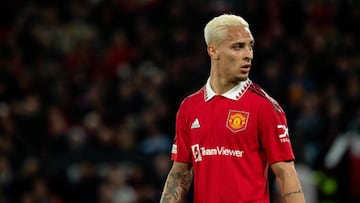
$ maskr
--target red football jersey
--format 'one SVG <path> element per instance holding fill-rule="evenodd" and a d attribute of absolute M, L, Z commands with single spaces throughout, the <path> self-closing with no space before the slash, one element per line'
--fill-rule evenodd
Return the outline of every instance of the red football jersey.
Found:
<path fill-rule="evenodd" d="M 269 203 L 268 177 L 268 165 L 280 161 L 293 160 L 294 157 L 288 133 L 287 121 L 284 112 L 277 102 L 265 93 L 260 87 L 248 80 L 241 83 L 223 95 L 216 95 L 211 88 L 208 80 L 207 84 L 197 92 L 183 100 L 178 111 L 176 121 L 176 134 L 172 150 L 172 160 L 179 162 L 192 163 L 194 175 L 194 203 L 237 203 L 246 202 Z"/>

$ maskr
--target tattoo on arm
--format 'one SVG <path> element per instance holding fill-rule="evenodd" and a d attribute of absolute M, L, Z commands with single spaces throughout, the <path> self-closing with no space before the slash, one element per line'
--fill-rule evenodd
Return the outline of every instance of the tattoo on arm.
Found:
<path fill-rule="evenodd" d="M 296 191 L 290 192 L 284 194 L 283 197 L 286 198 L 292 195 L 296 194 L 300 194 L 303 192 L 300 190 Z"/>
<path fill-rule="evenodd" d="M 171 171 L 169 174 L 165 184 L 164 190 L 160 202 L 161 203 L 181 202 L 188 191 L 191 183 L 192 181 L 192 174 L 191 170 L 184 169 L 180 169 L 180 170 Z"/>

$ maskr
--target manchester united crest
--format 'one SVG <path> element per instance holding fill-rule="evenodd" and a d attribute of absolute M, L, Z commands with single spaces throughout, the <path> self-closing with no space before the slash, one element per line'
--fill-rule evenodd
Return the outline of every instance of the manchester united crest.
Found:
<path fill-rule="evenodd" d="M 247 125 L 249 113 L 247 112 L 232 110 L 230 110 L 228 114 L 228 116 L 226 126 L 229 129 L 233 132 L 237 132 L 241 131 L 245 129 Z"/>

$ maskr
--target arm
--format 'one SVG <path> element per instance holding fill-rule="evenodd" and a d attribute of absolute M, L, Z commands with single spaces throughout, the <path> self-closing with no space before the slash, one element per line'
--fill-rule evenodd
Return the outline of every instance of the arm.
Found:
<path fill-rule="evenodd" d="M 289 162 L 278 162 L 271 165 L 272 170 L 275 174 L 277 183 L 280 189 L 281 195 L 284 203 L 305 203 L 305 200 L 304 195 L 302 191 L 300 182 L 297 176 L 297 175 L 293 161 Z"/>
<path fill-rule="evenodd" d="M 192 180 L 192 165 L 186 163 L 174 162 L 172 167 L 168 175 L 162 194 L 161 198 L 160 203 L 178 203 L 183 202 L 191 184 Z"/>

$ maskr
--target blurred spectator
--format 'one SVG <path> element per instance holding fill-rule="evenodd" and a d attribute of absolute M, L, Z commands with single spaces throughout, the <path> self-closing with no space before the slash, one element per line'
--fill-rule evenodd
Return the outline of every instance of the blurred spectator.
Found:
<path fill-rule="evenodd" d="M 320 104 L 319 95 L 314 92 L 305 95 L 302 100 L 301 112 L 299 114 L 298 118 L 295 122 L 294 135 L 294 140 L 298 145 L 303 144 L 301 149 L 303 149 L 297 153 L 303 153 L 298 156 L 303 156 L 304 162 L 314 168 L 319 155 L 323 149 L 323 142 L 326 138 L 324 134 L 324 117 L 320 109 Z"/>
<path fill-rule="evenodd" d="M 5 155 L 1 155 L 0 153 L 0 200 L 4 202 L 10 201 L 12 197 L 8 194 L 11 194 L 12 190 L 11 191 L 12 184 L 15 178 L 8 159 Z"/>
<path fill-rule="evenodd" d="M 21 199 L 21 201 L 27 203 L 27 202 L 36 203 L 42 202 L 55 203 L 63 203 L 64 201 L 60 198 L 55 195 L 51 194 L 51 192 L 49 190 L 49 186 L 45 180 L 41 178 L 38 178 L 34 179 L 31 185 L 30 191 L 29 191 L 26 193 L 24 193 Z"/>
<path fill-rule="evenodd" d="M 118 166 L 110 166 L 107 170 L 105 176 L 105 178 L 100 187 L 100 196 L 99 203 L 133 203 L 137 202 L 137 196 L 135 191 L 127 182 L 127 176 L 122 168 Z"/>
<path fill-rule="evenodd" d="M 135 51 L 133 47 L 131 45 L 125 32 L 126 31 L 118 31 L 116 32 L 115 32 L 111 42 L 110 41 L 110 46 L 108 50 L 106 52 L 104 58 L 104 72 L 107 73 L 108 77 L 112 77 L 121 71 L 119 70 L 122 66 L 131 62 L 135 57 Z"/>
<path fill-rule="evenodd" d="M 65 185 L 66 189 L 66 198 L 65 202 L 75 203 L 85 201 L 83 202 L 95 203 L 99 202 L 100 198 L 98 192 L 98 188 L 100 184 L 100 179 L 96 169 L 95 165 L 89 161 L 85 160 L 79 160 L 81 161 L 71 164 L 67 169 L 67 175 L 68 185 Z"/>

